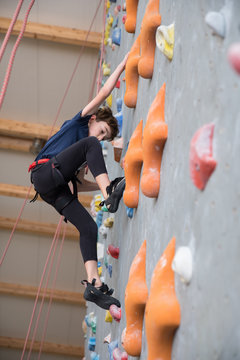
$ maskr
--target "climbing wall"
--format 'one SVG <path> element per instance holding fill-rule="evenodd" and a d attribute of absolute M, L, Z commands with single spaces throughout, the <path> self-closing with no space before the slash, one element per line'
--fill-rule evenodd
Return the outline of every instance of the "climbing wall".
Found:
<path fill-rule="evenodd" d="M 106 23 L 112 25 L 107 27 L 105 64 L 110 64 L 112 71 L 126 53 L 131 50 L 126 68 L 125 80 L 121 77 L 120 88 L 114 89 L 112 96 L 112 111 L 119 114 L 119 99 L 123 100 L 121 117 L 123 141 L 121 163 L 114 160 L 114 152 L 112 144 L 104 144 L 107 166 L 111 178 L 124 175 L 123 164 L 126 175 L 126 190 L 117 214 L 102 213 L 102 223 L 107 219 L 107 224 L 111 223 L 109 216 L 114 217 L 114 222 L 111 228 L 102 227 L 99 233 L 99 247 L 105 247 L 100 259 L 104 281 L 115 290 L 115 295 L 122 303 L 120 321 L 105 319 L 106 313 L 92 304 L 88 306 L 85 347 L 86 359 L 113 359 L 113 349 L 118 343 L 119 351 L 115 351 L 114 359 L 125 359 L 124 347 L 128 354 L 128 359 L 136 358 L 152 360 L 240 359 L 239 306 L 240 280 L 239 274 L 240 232 L 240 173 L 239 168 L 240 140 L 240 16 L 240 1 L 233 0 L 176 1 L 172 0 L 126 1 L 126 11 L 119 0 L 109 6 Z M 107 253 L 107 249 L 110 244 L 119 248 L 118 260 Z"/>

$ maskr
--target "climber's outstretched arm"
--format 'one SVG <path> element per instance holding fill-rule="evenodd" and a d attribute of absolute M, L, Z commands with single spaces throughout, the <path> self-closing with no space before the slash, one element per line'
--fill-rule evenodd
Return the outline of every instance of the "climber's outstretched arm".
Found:
<path fill-rule="evenodd" d="M 95 113 L 98 109 L 99 107 L 110 94 L 114 88 L 116 84 L 119 77 L 125 68 L 126 63 L 128 58 L 128 54 L 127 54 L 122 61 L 111 75 L 94 99 L 87 105 L 86 105 L 82 111 L 82 116 L 91 115 Z"/>

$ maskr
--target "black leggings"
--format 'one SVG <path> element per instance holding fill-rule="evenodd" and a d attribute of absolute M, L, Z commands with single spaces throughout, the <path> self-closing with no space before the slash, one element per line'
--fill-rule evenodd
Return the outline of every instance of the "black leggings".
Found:
<path fill-rule="evenodd" d="M 31 179 L 35 188 L 39 193 L 43 200 L 55 207 L 56 200 L 62 197 L 68 197 L 72 200 L 64 208 L 60 213 L 75 226 L 80 233 L 80 247 L 84 262 L 91 260 L 97 261 L 97 237 L 98 229 L 96 223 L 86 209 L 81 204 L 76 197 L 73 196 L 67 183 L 71 180 L 79 167 L 86 162 L 94 177 L 107 172 L 102 152 L 101 144 L 96 137 L 91 136 L 80 140 L 61 152 L 56 156 L 59 166 L 59 170 L 62 174 L 67 184 L 57 187 L 53 177 L 51 160 L 44 165 L 40 165 L 32 171 L 32 175 Z"/>

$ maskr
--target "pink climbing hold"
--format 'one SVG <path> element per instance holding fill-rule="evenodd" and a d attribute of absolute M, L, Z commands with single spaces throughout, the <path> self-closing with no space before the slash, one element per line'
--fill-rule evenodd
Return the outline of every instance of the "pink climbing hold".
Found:
<path fill-rule="evenodd" d="M 127 14 L 123 15 L 122 19 L 122 23 L 125 24 L 126 20 L 126 15 Z"/>
<path fill-rule="evenodd" d="M 113 354 L 113 359 L 116 360 L 127 360 L 128 358 L 128 354 L 125 352 L 121 352 L 121 351 L 118 347 L 114 349 Z"/>
<path fill-rule="evenodd" d="M 115 321 L 120 322 L 121 318 L 121 308 L 120 308 L 113 304 L 113 305 L 110 306 L 109 311 Z"/>
<path fill-rule="evenodd" d="M 204 189 L 208 180 L 212 173 L 215 169 L 217 162 L 213 157 L 212 150 L 212 144 L 214 129 L 214 124 L 210 123 L 205 125 L 198 130 L 194 135 L 191 141 L 190 152 L 190 173 L 192 180 L 196 187 L 202 190 Z"/>
<path fill-rule="evenodd" d="M 113 257 L 113 258 L 118 259 L 119 255 L 119 247 L 114 247 L 113 245 L 109 245 L 107 251 L 107 253 Z"/>
<path fill-rule="evenodd" d="M 228 59 L 231 65 L 238 74 L 240 74 L 240 41 L 239 43 L 235 43 L 231 45 L 228 51 Z"/>

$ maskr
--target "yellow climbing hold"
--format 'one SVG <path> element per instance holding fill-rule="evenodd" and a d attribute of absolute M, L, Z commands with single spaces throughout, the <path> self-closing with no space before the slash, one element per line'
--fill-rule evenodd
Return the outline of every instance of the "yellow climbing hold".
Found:
<path fill-rule="evenodd" d="M 111 322 L 112 324 L 112 316 L 109 311 L 109 310 L 106 311 L 105 322 Z"/>
<path fill-rule="evenodd" d="M 109 76 L 111 71 L 110 66 L 111 65 L 107 64 L 104 62 L 102 66 L 103 70 L 103 75 L 105 76 Z"/>
<path fill-rule="evenodd" d="M 172 60 L 173 55 L 174 41 L 174 23 L 168 26 L 162 25 L 161 25 L 157 28 L 156 35 L 156 43 L 159 50 L 163 52 L 166 57 L 170 60 Z"/>
<path fill-rule="evenodd" d="M 112 94 L 110 94 L 106 99 L 107 106 L 108 105 L 111 109 L 112 105 Z"/>
<path fill-rule="evenodd" d="M 95 212 L 97 212 L 101 210 L 102 208 L 101 209 L 100 204 L 103 200 L 103 198 L 101 194 L 98 194 L 94 196 L 94 200 Z"/>
<path fill-rule="evenodd" d="M 108 217 L 108 218 L 104 220 L 104 225 L 109 228 L 111 228 L 113 226 L 114 222 L 114 218 L 112 217 Z"/>
<path fill-rule="evenodd" d="M 98 275 L 101 276 L 102 274 L 102 266 L 98 267 Z"/>

